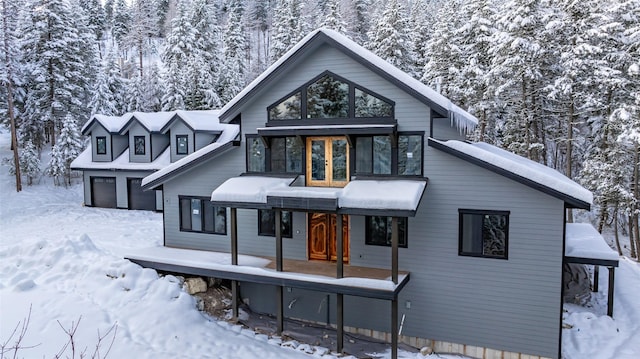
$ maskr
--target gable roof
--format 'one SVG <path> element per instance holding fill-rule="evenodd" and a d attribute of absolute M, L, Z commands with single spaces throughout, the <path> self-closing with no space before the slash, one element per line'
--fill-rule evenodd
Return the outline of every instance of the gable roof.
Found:
<path fill-rule="evenodd" d="M 99 114 L 95 114 L 90 120 L 85 123 L 81 129 L 81 133 L 84 135 L 88 135 L 90 133 L 92 128 L 96 125 L 100 125 L 107 131 L 111 133 L 118 133 L 122 127 L 130 118 L 130 114 L 126 114 L 122 116 L 108 116 Z"/>
<path fill-rule="evenodd" d="M 589 210 L 593 202 L 593 196 L 591 192 L 572 180 L 555 170 L 549 167 L 489 144 L 481 142 L 473 143 L 456 140 L 440 141 L 429 137 L 428 142 L 429 146 L 442 151 L 511 179 L 559 199 L 563 200 L 569 207 Z"/>
<path fill-rule="evenodd" d="M 334 47 L 377 74 L 406 92 L 413 97 L 424 103 L 441 116 L 449 118 L 453 124 L 462 130 L 468 131 L 477 125 L 478 120 L 472 115 L 455 105 L 449 100 L 431 88 L 397 68 L 338 32 L 332 30 L 321 28 L 310 33 L 260 75 L 224 106 L 219 113 L 221 122 L 227 122 L 234 118 L 240 111 L 241 107 L 257 94 L 268 89 L 270 83 L 286 73 L 289 68 L 302 60 L 305 56 L 324 44 Z"/>
<path fill-rule="evenodd" d="M 189 111 L 177 110 L 175 114 L 160 130 L 161 133 L 166 133 L 177 121 L 181 121 L 191 130 L 195 132 L 222 132 L 225 125 L 219 123 L 218 118 L 219 110 Z M 211 121 L 214 117 L 217 121 Z"/>
<path fill-rule="evenodd" d="M 223 153 L 233 147 L 233 142 L 239 133 L 239 126 L 232 124 L 221 124 L 223 128 L 222 132 L 216 141 L 192 153 L 148 176 L 143 179 L 141 185 L 144 190 L 152 189 L 158 186 L 181 173 Z"/>
<path fill-rule="evenodd" d="M 193 131 L 222 131 L 218 118 L 219 110 L 196 110 L 192 111 L 178 110 L 176 111 L 144 112 L 133 112 L 127 113 L 121 116 L 109 116 L 96 114 L 82 127 L 81 131 L 83 135 L 88 135 L 95 125 L 100 125 L 106 130 L 111 133 L 123 135 L 134 122 L 137 122 L 149 132 L 163 132 L 166 127 L 178 118 L 182 119 Z"/>
<path fill-rule="evenodd" d="M 127 113 L 130 117 L 128 121 L 122 126 L 119 133 L 123 136 L 131 126 L 136 122 L 138 123 L 149 132 L 159 132 L 166 123 L 174 117 L 175 114 L 174 110 L 170 112 L 152 112 L 154 113 L 139 112 Z"/>

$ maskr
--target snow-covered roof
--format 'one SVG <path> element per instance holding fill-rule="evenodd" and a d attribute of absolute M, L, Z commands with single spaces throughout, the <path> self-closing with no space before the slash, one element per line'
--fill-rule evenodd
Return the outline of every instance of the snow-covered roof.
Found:
<path fill-rule="evenodd" d="M 222 134 L 218 137 L 216 141 L 181 159 L 144 178 L 141 184 L 143 188 L 152 188 L 184 169 L 189 168 L 203 160 L 215 155 L 219 152 L 218 150 L 231 143 L 237 136 L 239 132 L 239 126 L 231 124 L 222 124 Z"/>
<path fill-rule="evenodd" d="M 352 180 L 344 188 L 314 187 L 296 186 L 295 177 L 275 177 L 255 175 L 244 175 L 238 177 L 230 178 L 212 192 L 211 201 L 221 203 L 243 205 L 266 205 L 269 198 L 321 199 L 326 200 L 336 200 L 333 210 L 354 213 L 361 211 L 367 212 L 371 210 L 382 211 L 403 211 L 410 214 L 416 211 L 427 184 L 426 179 L 416 180 L 393 179 L 377 180 Z"/>
<path fill-rule="evenodd" d="M 528 185 L 537 185 L 533 187 L 556 197 L 577 208 L 589 209 L 593 201 L 593 196 L 591 192 L 554 169 L 484 142 L 473 143 L 457 140 L 439 141 L 430 137 L 429 145 L 435 148 L 446 151 L 466 160 L 470 160 L 494 171 Z"/>
<path fill-rule="evenodd" d="M 242 103 L 247 96 L 258 89 L 262 83 L 275 74 L 276 70 L 283 66 L 305 48 L 307 44 L 315 40 L 335 44 L 340 50 L 353 57 L 379 74 L 394 82 L 398 86 L 404 88 L 408 93 L 424 102 L 428 103 L 435 111 L 447 116 L 456 127 L 463 131 L 468 131 L 474 128 L 478 123 L 477 118 L 455 105 L 449 100 L 431 88 L 376 55 L 345 36 L 333 30 L 322 28 L 314 31 L 306 36 L 246 87 L 220 110 L 220 116 L 224 121 L 228 117 L 234 115 L 231 111 Z"/>
<path fill-rule="evenodd" d="M 71 164 L 71 169 L 78 170 L 98 170 L 102 169 L 107 170 L 151 170 L 155 171 L 163 168 L 170 164 L 170 148 L 165 149 L 153 162 L 129 162 L 129 149 L 127 149 L 113 161 L 109 162 L 92 162 L 92 149 L 89 145 Z"/>
<path fill-rule="evenodd" d="M 127 113 L 121 116 L 107 116 L 99 114 L 94 115 L 82 128 L 82 133 L 86 135 L 88 130 L 95 124 L 98 123 L 111 133 L 118 133 L 125 131 L 135 120 L 150 132 L 158 132 L 164 128 L 176 115 L 181 118 L 195 131 L 213 131 L 222 130 L 221 126 L 218 119 L 219 110 L 209 110 L 189 111 L 179 110 L 177 111 L 145 112 L 133 112 Z"/>
<path fill-rule="evenodd" d="M 620 257 L 619 254 L 609 247 L 600 233 L 589 223 L 566 223 L 566 235 L 565 256 L 581 258 L 607 260 L 611 260 L 618 261 Z"/>

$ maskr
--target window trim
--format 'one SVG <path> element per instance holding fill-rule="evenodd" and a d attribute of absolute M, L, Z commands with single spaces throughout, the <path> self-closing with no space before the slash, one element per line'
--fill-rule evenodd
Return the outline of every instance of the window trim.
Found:
<path fill-rule="evenodd" d="M 134 155 L 138 156 L 141 155 L 146 155 L 146 136 L 142 135 L 143 136 L 133 136 L 133 143 L 134 151 Z M 142 139 L 143 148 L 142 153 L 140 153 L 138 152 L 137 143 L 138 139 Z"/>
<path fill-rule="evenodd" d="M 106 136 L 96 136 L 96 154 L 99 155 L 106 155 L 107 153 L 107 143 Z M 102 139 L 104 142 L 104 151 L 100 151 L 100 148 L 99 143 Z"/>
<path fill-rule="evenodd" d="M 275 237 L 275 223 L 273 224 L 274 230 L 273 234 L 262 231 L 262 211 L 276 211 L 274 210 L 268 210 L 258 209 L 257 212 L 258 235 L 268 237 Z M 293 211 L 282 211 L 282 213 L 288 212 L 290 220 L 290 229 L 291 233 L 285 233 L 285 231 L 281 231 L 283 238 L 293 238 Z M 275 216 L 273 220 L 275 221 Z"/>
<path fill-rule="evenodd" d="M 381 95 L 330 71 L 326 70 L 321 73 L 299 87 L 298 87 L 267 107 L 267 126 L 272 126 L 276 124 L 283 125 L 312 125 L 335 124 L 337 119 L 341 123 L 371 123 L 370 119 L 383 119 L 385 123 L 390 121 L 395 122 L 395 102 Z M 348 97 L 349 107 L 347 117 L 339 118 L 308 118 L 307 103 L 307 87 L 323 77 L 328 75 L 332 77 L 336 80 L 348 84 Z M 357 88 L 391 105 L 391 116 L 387 117 L 355 117 L 355 89 Z M 300 91 L 300 119 L 271 119 L 271 109 L 276 107 L 280 104 L 294 95 Z"/>
<path fill-rule="evenodd" d="M 459 216 L 458 235 L 458 256 L 485 258 L 508 260 L 509 249 L 510 215 L 510 211 L 498 210 L 489 210 L 467 209 L 458 209 Z M 506 232 L 505 241 L 504 256 L 486 255 L 481 253 L 467 252 L 463 252 L 463 227 L 464 223 L 463 221 L 464 215 L 470 215 L 500 215 L 506 217 Z"/>
<path fill-rule="evenodd" d="M 425 131 L 404 131 L 395 133 L 395 140 L 391 138 L 391 163 L 390 161 L 391 171 L 389 174 L 378 174 L 373 172 L 374 164 L 373 160 L 375 156 L 373 149 L 374 147 L 373 137 L 382 136 L 385 135 L 375 135 L 357 136 L 358 138 L 363 137 L 368 137 L 372 138 L 372 143 L 370 160 L 372 169 L 371 172 L 360 172 L 357 167 L 358 150 L 357 141 L 357 137 L 354 141 L 355 146 L 354 157 L 356 160 L 353 166 L 353 172 L 355 176 L 359 175 L 380 177 L 399 176 L 408 178 L 413 177 L 423 177 L 424 171 L 424 159 Z M 421 136 L 421 150 L 420 173 L 405 175 L 399 174 L 399 155 L 400 153 L 398 144 L 400 136 Z"/>
<path fill-rule="evenodd" d="M 175 134 L 176 146 L 176 155 L 188 155 L 189 153 L 189 142 L 188 140 L 189 136 L 185 134 L 177 134 L 176 136 Z M 179 140 L 181 139 L 185 139 L 186 147 L 186 152 L 182 153 L 180 151 Z"/>
<path fill-rule="evenodd" d="M 365 245 L 379 246 L 386 247 L 391 247 L 391 243 L 387 244 L 371 243 L 371 235 L 372 231 L 370 229 L 370 220 L 374 217 L 386 217 L 384 216 L 365 216 Z M 404 226 L 405 224 L 404 232 L 404 236 L 398 240 L 398 248 L 408 248 L 408 241 L 409 237 L 408 232 L 409 222 L 408 217 L 398 217 L 399 221 L 398 225 L 400 230 L 401 225 L 402 227 L 401 219 L 404 219 Z M 385 216 L 389 219 L 394 218 L 391 216 Z M 404 244 L 402 242 L 404 238 Z"/>
<path fill-rule="evenodd" d="M 204 210 L 204 205 L 205 201 L 210 201 L 210 198 L 206 197 L 198 196 L 186 196 L 178 195 L 179 223 L 179 231 L 181 232 L 202 233 L 220 235 L 227 235 L 228 228 L 227 221 L 227 214 L 226 207 L 216 206 L 212 206 L 215 214 L 219 208 L 225 208 L 224 232 L 215 232 L 215 216 L 213 219 L 213 225 L 214 231 L 205 231 Z M 187 199 L 190 203 L 192 199 L 197 199 L 201 201 L 200 205 L 201 221 L 202 230 L 194 230 L 190 224 L 190 228 L 185 228 L 183 223 L 182 206 L 182 201 Z"/>

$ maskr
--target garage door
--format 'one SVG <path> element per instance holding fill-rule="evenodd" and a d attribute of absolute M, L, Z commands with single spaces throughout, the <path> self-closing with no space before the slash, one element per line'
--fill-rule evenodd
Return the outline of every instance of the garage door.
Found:
<path fill-rule="evenodd" d="M 116 181 L 114 177 L 91 177 L 91 191 L 92 205 L 95 207 L 112 208 L 116 208 L 117 204 L 116 197 Z"/>
<path fill-rule="evenodd" d="M 128 179 L 128 199 L 129 209 L 146 210 L 156 210 L 156 194 L 154 190 L 148 191 L 143 191 L 141 187 L 141 183 L 142 179 L 136 178 Z"/>

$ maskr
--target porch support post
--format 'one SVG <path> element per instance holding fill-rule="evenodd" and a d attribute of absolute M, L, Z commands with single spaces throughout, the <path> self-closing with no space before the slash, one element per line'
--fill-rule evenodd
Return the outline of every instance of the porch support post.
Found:
<path fill-rule="evenodd" d="M 237 226 L 237 208 L 230 208 L 231 220 L 231 230 L 230 228 L 231 234 L 231 259 L 232 265 L 238 265 L 238 249 Z"/>
<path fill-rule="evenodd" d="M 398 300 L 396 296 L 392 301 L 391 306 L 391 312 L 392 310 L 391 317 L 391 359 L 398 359 Z"/>
<path fill-rule="evenodd" d="M 284 329 L 284 303 L 283 286 L 277 286 L 277 335 L 281 335 Z"/>
<path fill-rule="evenodd" d="M 344 310 L 343 306 L 344 304 L 343 297 L 343 293 L 336 293 L 337 305 L 336 321 L 337 339 L 337 353 L 343 353 L 344 337 L 344 323 L 343 318 Z"/>
<path fill-rule="evenodd" d="M 275 209 L 275 225 L 276 247 L 276 270 L 280 272 L 283 271 L 283 262 L 282 229 L 282 211 L 279 209 Z"/>
<path fill-rule="evenodd" d="M 342 214 L 337 213 L 336 216 L 336 248 L 337 264 L 336 262 L 337 269 L 336 278 L 343 278 L 344 272 L 344 267 L 343 258 L 344 254 L 343 247 L 343 221 Z"/>
<path fill-rule="evenodd" d="M 398 284 L 398 247 L 399 241 L 398 234 L 399 236 L 398 223 L 398 217 L 392 217 L 392 262 L 391 260 L 392 268 L 392 280 L 394 284 Z"/>
<path fill-rule="evenodd" d="M 599 286 L 599 265 L 594 265 L 594 282 L 592 292 L 598 292 Z"/>
<path fill-rule="evenodd" d="M 232 294 L 232 316 L 235 321 L 239 318 L 238 301 L 238 281 L 236 280 L 232 280 L 231 284 Z"/>
<path fill-rule="evenodd" d="M 614 292 L 615 267 L 608 267 L 609 274 L 608 293 L 607 311 L 607 315 L 611 317 L 613 316 Z"/>

